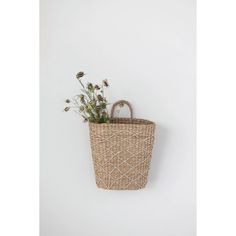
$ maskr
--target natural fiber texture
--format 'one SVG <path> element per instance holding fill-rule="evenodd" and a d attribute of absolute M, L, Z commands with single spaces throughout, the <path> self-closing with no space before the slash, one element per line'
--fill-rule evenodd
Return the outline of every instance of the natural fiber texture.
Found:
<path fill-rule="evenodd" d="M 96 179 L 96 183 L 98 187 L 106 189 L 115 189 L 119 190 L 144 188 L 147 182 L 148 171 L 149 169 L 154 138 L 155 125 L 153 122 L 141 119 L 123 118 L 112 118 L 109 123 L 100 124 L 94 123 L 89 123 L 90 131 L 90 135 L 92 154 Z M 112 116 L 114 111 L 115 106 L 121 103 L 126 104 L 131 107 L 128 102 L 121 100 L 114 104 L 112 110 Z M 132 116 L 132 109 L 131 111 Z"/>
<path fill-rule="evenodd" d="M 133 110 L 131 105 L 128 101 L 124 100 L 120 100 L 116 102 L 115 102 L 112 107 L 111 112 L 111 113 L 110 117 L 113 118 L 114 118 L 114 113 L 116 106 L 121 106 L 123 107 L 125 103 L 127 105 L 130 111 L 130 116 L 133 120 Z"/>

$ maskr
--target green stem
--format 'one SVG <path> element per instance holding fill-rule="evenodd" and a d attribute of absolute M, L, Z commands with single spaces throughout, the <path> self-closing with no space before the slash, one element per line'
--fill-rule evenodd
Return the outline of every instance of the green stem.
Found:
<path fill-rule="evenodd" d="M 83 84 L 79 78 L 79 81 L 82 87 L 85 89 L 84 85 Z"/>

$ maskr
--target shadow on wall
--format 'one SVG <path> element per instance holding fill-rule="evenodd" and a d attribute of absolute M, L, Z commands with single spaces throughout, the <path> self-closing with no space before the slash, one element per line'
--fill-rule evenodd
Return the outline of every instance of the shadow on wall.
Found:
<path fill-rule="evenodd" d="M 158 184 L 159 175 L 161 172 L 162 164 L 164 156 L 165 148 L 167 140 L 168 133 L 166 128 L 157 124 L 156 126 L 155 135 L 154 145 L 152 153 L 151 165 L 150 167 L 148 179 L 148 185 L 149 187 L 153 187 L 154 185 Z"/>

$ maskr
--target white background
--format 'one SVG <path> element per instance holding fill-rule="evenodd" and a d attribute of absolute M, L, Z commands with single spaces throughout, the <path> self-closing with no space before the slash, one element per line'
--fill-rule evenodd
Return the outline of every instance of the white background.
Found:
<path fill-rule="evenodd" d="M 209 236 L 236 235 L 235 220 L 236 204 L 235 177 L 235 151 L 234 138 L 236 130 L 235 122 L 236 118 L 235 108 L 235 68 L 234 64 L 236 51 L 235 12 L 236 5 L 234 0 L 227 0 L 223 2 L 219 0 L 198 0 L 197 13 L 198 17 L 197 78 L 197 96 L 198 104 L 197 108 L 198 166 L 197 206 L 198 212 L 197 216 L 198 222 L 197 227 L 199 236 Z M 0 96 L 2 107 L 0 111 L 0 139 L 1 143 L 0 154 L 0 219 L 1 223 L 0 234 L 7 236 L 26 236 L 39 235 L 38 226 L 38 171 L 39 149 L 38 136 L 39 132 L 38 101 L 38 41 L 38 1 L 27 0 L 1 1 L 0 16 L 0 21 L 2 37 L 0 47 L 1 51 L 0 58 L 1 67 Z M 19 103 L 25 105 L 23 110 Z"/>
<path fill-rule="evenodd" d="M 73 236 L 77 235 L 90 236 L 128 236 L 132 235 L 141 236 L 145 235 L 154 236 L 195 236 L 195 108 L 195 1 L 178 0 L 154 1 L 109 1 L 41 0 L 41 74 L 40 78 L 41 138 L 41 236 Z M 119 99 L 127 99 L 133 105 L 135 117 L 151 119 L 157 123 L 156 138 L 147 189 L 135 191 L 105 191 L 96 187 L 95 183 L 90 150 L 87 125 L 81 122 L 81 118 L 74 113 L 63 113 L 64 99 L 79 93 L 80 86 L 74 75 L 81 70 L 86 72 L 88 80 L 96 83 L 107 77 L 111 85 L 107 94 L 108 101 L 114 102 Z M 126 110 L 122 115 L 129 115 Z"/>

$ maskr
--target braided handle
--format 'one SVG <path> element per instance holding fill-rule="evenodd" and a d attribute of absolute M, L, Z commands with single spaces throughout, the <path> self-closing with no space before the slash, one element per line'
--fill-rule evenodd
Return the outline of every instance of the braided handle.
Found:
<path fill-rule="evenodd" d="M 116 102 L 115 102 L 112 107 L 111 111 L 111 115 L 110 115 L 112 119 L 114 117 L 114 113 L 116 106 L 121 105 L 122 107 L 125 103 L 127 105 L 130 111 L 130 116 L 132 120 L 133 118 L 133 110 L 131 105 L 128 101 L 124 100 L 120 100 Z"/>

